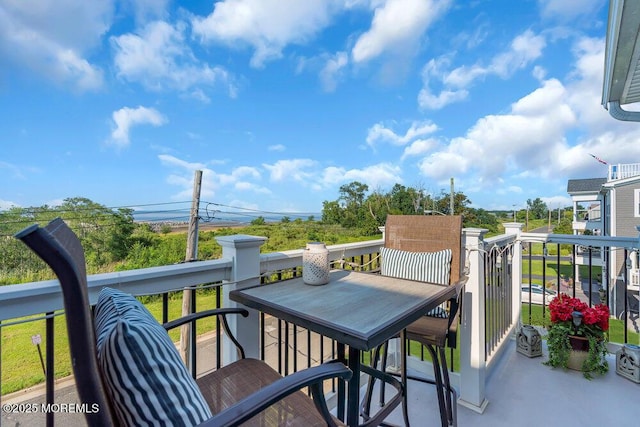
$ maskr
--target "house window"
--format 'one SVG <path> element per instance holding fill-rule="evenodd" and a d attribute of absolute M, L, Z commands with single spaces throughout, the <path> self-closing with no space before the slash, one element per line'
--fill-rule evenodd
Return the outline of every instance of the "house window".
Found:
<path fill-rule="evenodd" d="M 635 189 L 634 192 L 634 216 L 636 217 L 640 217 L 640 189 Z"/>
<path fill-rule="evenodd" d="M 578 221 L 601 221 L 601 201 L 594 201 L 585 206 L 581 204 L 577 206 L 577 217 Z"/>

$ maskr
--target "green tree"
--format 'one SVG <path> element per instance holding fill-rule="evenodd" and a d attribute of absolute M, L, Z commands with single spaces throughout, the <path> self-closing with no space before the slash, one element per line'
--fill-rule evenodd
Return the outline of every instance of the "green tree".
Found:
<path fill-rule="evenodd" d="M 379 232 L 378 227 L 385 224 L 387 214 L 420 214 L 435 211 L 445 214 L 450 214 L 450 202 L 449 195 L 443 190 L 439 197 L 433 198 L 422 190 L 397 184 L 386 194 L 378 189 L 366 197 L 367 186 L 358 182 L 353 182 L 340 187 L 340 197 L 335 201 L 324 201 L 322 214 L 323 224 L 339 224 L 347 228 L 359 228 L 366 234 L 374 234 Z M 471 202 L 464 193 L 458 192 L 454 194 L 454 214 L 465 215 Z M 494 226 L 496 218 L 482 215 L 482 218 L 487 220 L 489 225 Z"/>
<path fill-rule="evenodd" d="M 348 184 L 342 185 L 339 190 L 340 195 L 338 200 L 342 203 L 344 210 L 340 224 L 346 227 L 357 227 L 361 225 L 362 221 L 365 217 L 364 202 L 366 193 L 368 190 L 368 185 L 355 181 Z"/>
<path fill-rule="evenodd" d="M 533 200 L 529 199 L 527 201 L 527 205 L 529 212 L 529 219 L 543 219 L 547 217 L 548 211 L 547 205 L 539 197 Z"/>
<path fill-rule="evenodd" d="M 384 225 L 384 221 L 389 211 L 389 197 L 378 191 L 375 191 L 367 197 L 364 203 L 367 214 L 367 222 L 376 226 Z"/>
<path fill-rule="evenodd" d="M 560 219 L 559 224 L 554 227 L 553 229 L 553 233 L 558 234 L 573 234 L 572 221 L 569 217 L 564 217 Z"/>
<path fill-rule="evenodd" d="M 498 233 L 498 227 L 499 223 L 496 215 L 487 211 L 483 209 L 478 209 L 468 208 L 464 210 L 463 218 L 465 227 L 485 228 L 494 233 Z"/>
<path fill-rule="evenodd" d="M 402 214 L 417 213 L 415 207 L 416 193 L 414 189 L 410 189 L 400 184 L 395 184 L 389 193 L 389 213 L 396 214 Z"/>
<path fill-rule="evenodd" d="M 323 201 L 322 218 L 322 222 L 325 224 L 340 224 L 342 217 L 343 213 L 343 209 L 337 200 L 335 201 Z"/>
<path fill-rule="evenodd" d="M 461 192 L 454 192 L 454 205 L 453 203 L 454 209 L 453 215 L 460 215 L 464 214 L 468 206 L 472 203 L 465 194 Z M 435 199 L 436 210 L 449 216 L 451 213 L 450 193 L 447 193 L 441 190 L 440 196 Z"/>
<path fill-rule="evenodd" d="M 57 209 L 61 216 L 79 236 L 84 248 L 87 261 L 97 266 L 105 265 L 112 262 L 123 260 L 126 256 L 131 246 L 130 238 L 135 228 L 132 209 L 119 209 L 114 211 L 103 205 L 94 202 L 86 198 L 76 197 L 65 199 Z"/>
<path fill-rule="evenodd" d="M 260 216 L 254 219 L 249 223 L 252 225 L 264 225 L 266 222 L 264 217 Z"/>

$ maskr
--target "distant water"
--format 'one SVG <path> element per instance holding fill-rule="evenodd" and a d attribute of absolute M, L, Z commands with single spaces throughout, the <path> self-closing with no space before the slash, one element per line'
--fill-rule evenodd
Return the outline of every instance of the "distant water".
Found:
<path fill-rule="evenodd" d="M 299 219 L 306 221 L 312 215 L 315 220 L 321 219 L 322 213 L 308 214 L 310 213 L 297 213 L 269 214 L 260 215 L 260 213 L 247 213 L 241 212 L 235 213 L 229 212 L 222 214 L 209 215 L 200 211 L 200 223 L 208 223 L 212 225 L 225 226 L 241 225 L 248 224 L 260 217 L 264 218 L 266 222 L 281 222 L 284 217 L 288 217 L 292 221 Z M 135 222 L 166 223 L 176 224 L 183 223 L 189 223 L 190 211 L 186 212 L 182 211 L 158 212 L 134 211 L 133 216 Z"/>

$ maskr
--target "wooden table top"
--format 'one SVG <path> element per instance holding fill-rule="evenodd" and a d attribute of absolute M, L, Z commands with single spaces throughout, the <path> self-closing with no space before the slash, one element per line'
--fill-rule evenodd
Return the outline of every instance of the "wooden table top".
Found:
<path fill-rule="evenodd" d="M 230 292 L 230 298 L 245 305 L 321 334 L 360 350 L 369 350 L 383 343 L 430 310 L 452 297 L 455 293 L 455 287 L 393 278 L 369 273 L 339 270 L 330 272 L 330 282 L 325 285 L 316 286 L 306 285 L 301 278 L 247 288 Z"/>

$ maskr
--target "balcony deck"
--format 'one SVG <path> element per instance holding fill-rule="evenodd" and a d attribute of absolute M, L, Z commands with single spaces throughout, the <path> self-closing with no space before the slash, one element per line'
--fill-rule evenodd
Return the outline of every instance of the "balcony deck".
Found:
<path fill-rule="evenodd" d="M 632 424 L 638 420 L 637 397 L 640 386 L 616 374 L 614 356 L 609 356 L 610 372 L 604 377 L 588 381 L 579 372 L 555 370 L 542 365 L 543 358 L 530 359 L 516 352 L 514 341 L 508 338 L 519 319 L 521 306 L 520 287 L 523 277 L 521 245 L 515 244 L 517 235 L 521 242 L 535 242 L 610 247 L 637 248 L 638 240 L 634 238 L 614 238 L 599 236 L 545 235 L 519 232 L 484 240 L 477 236 L 467 243 L 470 270 L 463 307 L 465 321 L 461 326 L 461 347 L 475 356 L 474 361 L 461 359 L 457 368 L 468 374 L 461 390 L 471 397 L 476 391 L 490 402 L 483 415 L 458 404 L 458 425 L 493 426 L 561 425 L 565 423 L 577 423 L 582 426 L 599 426 L 628 421 Z M 222 259 L 89 276 L 89 291 L 94 297 L 102 286 L 115 286 L 135 294 L 162 294 L 180 287 L 216 282 L 235 282 L 239 272 L 232 268 L 232 252 Z M 59 287 L 55 280 L 24 285 L 11 285 L 0 288 L 0 319 L 3 327 L 10 326 L 3 321 L 60 310 Z M 411 381 L 409 388 L 411 419 L 414 425 L 439 425 L 434 387 Z M 302 265 L 302 250 L 262 254 L 255 262 L 262 272 L 284 271 Z M 333 261 L 371 255 L 378 251 L 382 241 L 377 240 L 330 247 Z M 45 425 L 44 414 L 11 414 L 4 411 L 0 414 L 0 426 L 29 425 Z M 44 386 L 2 397 L 2 403 L 44 403 Z M 73 384 L 64 379 L 55 381 L 55 404 L 79 402 Z M 215 351 L 212 339 L 198 344 L 198 371 L 203 372 L 211 368 Z M 300 369 L 305 367 L 307 358 L 301 358 L 306 345 L 306 332 L 285 332 L 300 334 L 289 355 L 296 354 Z M 86 425 L 83 414 L 55 414 L 56 425 Z M 279 341 L 279 327 L 269 322 L 260 327 L 266 336 Z M 292 341 L 276 344 L 265 338 L 264 349 L 266 355 L 273 348 L 290 348 Z M 320 355 L 317 351 L 311 353 L 314 362 L 335 357 L 331 354 Z M 388 421 L 402 425 L 401 412 L 396 410 Z M 484 383 L 484 375 L 473 376 L 488 364 L 491 368 Z M 459 384 L 457 374 L 451 379 L 454 385 Z M 498 353 L 502 354 L 501 360 L 490 360 Z M 271 366 L 278 366 L 269 357 L 265 356 Z M 491 347 L 489 356 L 483 353 L 486 347 Z M 630 342 L 638 344 L 636 334 Z M 476 229 L 469 229 L 470 234 L 478 234 Z M 473 249 L 480 247 L 490 248 L 484 251 Z M 325 353 L 331 347 L 328 343 L 324 348 Z M 489 321 L 492 328 L 483 327 Z M 1 350 L 6 352 L 8 347 L 3 345 Z M 250 276 L 257 283 L 258 277 Z"/>
<path fill-rule="evenodd" d="M 604 376 L 588 380 L 584 378 L 581 372 L 553 369 L 542 364 L 546 357 L 529 358 L 515 351 L 515 341 L 511 340 L 505 353 L 486 383 L 486 397 L 489 402 L 484 413 L 480 414 L 458 404 L 458 425 L 479 427 L 508 426 L 547 426 L 574 425 L 581 426 L 632 425 L 638 421 L 637 396 L 640 391 L 640 386 L 616 374 L 614 354 L 608 357 L 610 371 Z M 434 416 L 432 409 L 437 411 L 437 400 L 432 386 L 416 382 L 410 382 L 409 387 L 411 419 L 414 425 L 438 425 L 437 418 L 428 424 L 423 424 L 418 420 L 432 420 Z M 395 411 L 390 421 L 400 423 L 402 419 L 400 411 Z"/>
<path fill-rule="evenodd" d="M 543 358 L 528 358 L 515 351 L 515 343 L 513 339 L 487 382 L 486 395 L 489 402 L 484 413 L 480 414 L 458 404 L 458 425 L 479 427 L 560 425 L 599 426 L 616 424 L 631 425 L 638 419 L 637 398 L 640 386 L 616 374 L 614 355 L 609 356 L 610 372 L 602 377 L 597 377 L 590 381 L 585 379 L 580 372 L 555 370 L 543 365 Z M 410 421 L 417 426 L 438 425 L 437 400 L 433 386 L 413 381 L 409 385 L 409 397 Z M 1 414 L 0 425 L 44 425 L 44 414 Z M 29 393 L 10 396 L 2 403 L 44 403 L 44 391 L 42 387 Z M 73 427 L 86 425 L 83 414 L 57 414 L 55 418 L 57 424 Z M 56 402 L 78 402 L 73 384 L 62 385 L 56 392 Z M 402 426 L 402 415 L 398 407 L 387 420 L 392 423 Z"/>

